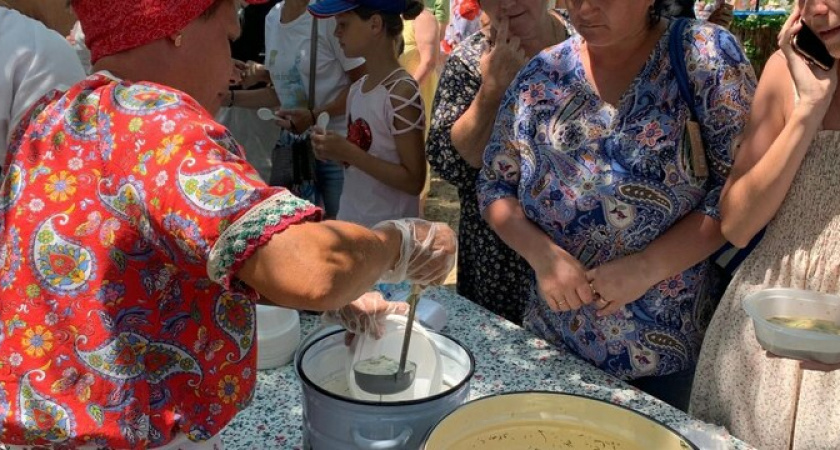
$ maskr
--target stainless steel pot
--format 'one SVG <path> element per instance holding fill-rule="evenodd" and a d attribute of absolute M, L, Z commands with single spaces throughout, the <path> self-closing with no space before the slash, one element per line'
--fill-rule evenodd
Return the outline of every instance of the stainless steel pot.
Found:
<path fill-rule="evenodd" d="M 317 335 L 303 344 L 295 357 L 295 372 L 302 386 L 303 410 L 303 447 L 307 450 L 369 450 L 418 449 L 427 433 L 440 419 L 454 410 L 468 399 L 471 379 L 474 373 L 475 361 L 472 353 L 457 341 L 444 335 L 429 331 L 440 352 L 443 365 L 443 380 L 447 388 L 439 394 L 426 398 L 408 401 L 381 403 L 358 400 L 349 397 L 349 389 L 346 382 L 346 362 L 351 360 L 348 347 L 344 345 L 344 330 L 331 330 Z"/>

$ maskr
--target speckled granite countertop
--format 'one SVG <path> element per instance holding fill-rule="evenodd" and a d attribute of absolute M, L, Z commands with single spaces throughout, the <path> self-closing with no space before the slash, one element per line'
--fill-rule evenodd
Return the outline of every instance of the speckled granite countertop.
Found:
<path fill-rule="evenodd" d="M 650 396 L 640 392 L 571 355 L 550 346 L 521 328 L 493 314 L 446 289 L 440 288 L 427 291 L 424 295 L 442 304 L 448 312 L 449 322 L 442 332 L 457 339 L 472 351 L 476 358 L 476 370 L 471 386 L 471 399 L 504 392 L 531 390 L 556 391 L 584 395 L 624 405 L 676 428 L 694 421 L 689 416 Z M 302 444 L 302 412 L 300 388 L 291 363 L 280 368 L 258 372 L 257 390 L 253 404 L 232 422 L 222 434 L 226 450 L 281 449 L 300 449 Z M 303 315 L 302 328 L 304 335 L 317 326 L 317 316 Z M 730 437 L 730 448 L 739 450 L 753 448 Z"/>

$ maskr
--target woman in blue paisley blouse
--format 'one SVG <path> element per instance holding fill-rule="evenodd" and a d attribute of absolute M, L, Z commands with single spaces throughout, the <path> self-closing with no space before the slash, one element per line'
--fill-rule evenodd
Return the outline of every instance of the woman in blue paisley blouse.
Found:
<path fill-rule="evenodd" d="M 522 67 L 541 50 L 564 40 L 568 35 L 565 23 L 559 16 L 547 10 L 547 0 L 481 0 L 483 29 L 462 41 L 452 52 L 444 67 L 438 86 L 427 144 L 427 156 L 431 166 L 445 180 L 457 187 L 461 205 L 457 288 L 459 294 L 516 323 L 521 323 L 527 301 L 531 271 L 526 262 L 504 243 L 487 225 L 481 217 L 476 199 L 475 182 L 482 164 L 482 156 L 492 131 L 496 112 L 506 89 Z"/>
<path fill-rule="evenodd" d="M 686 409 L 700 345 L 717 292 L 718 277 L 707 258 L 725 242 L 720 231 L 718 200 L 731 163 L 730 148 L 742 130 L 756 85 L 754 72 L 734 37 L 722 28 L 705 23 L 688 22 L 677 42 L 682 46 L 676 54 L 685 59 L 693 97 L 699 117 L 699 131 L 688 124 L 689 108 L 681 96 L 669 56 L 669 36 L 677 22 L 661 18 L 662 0 L 615 1 L 571 0 L 567 4 L 571 22 L 579 34 L 539 55 L 522 70 L 504 96 L 478 184 L 479 202 L 485 219 L 504 240 L 527 260 L 537 275 L 524 321 L 527 327 L 554 344 L 563 345 L 592 364 L 680 408 Z"/>

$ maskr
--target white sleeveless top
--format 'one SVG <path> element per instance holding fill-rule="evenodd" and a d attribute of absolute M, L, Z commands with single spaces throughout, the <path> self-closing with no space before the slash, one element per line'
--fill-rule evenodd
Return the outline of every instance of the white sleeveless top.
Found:
<path fill-rule="evenodd" d="M 347 100 L 348 139 L 371 155 L 388 162 L 400 164 L 400 160 L 394 137 L 415 130 L 423 130 L 425 122 L 423 103 L 416 81 L 402 69 L 397 69 L 369 92 L 363 92 L 366 75 L 351 86 Z M 345 170 L 344 185 L 337 219 L 370 227 L 381 221 L 419 216 L 419 197 L 388 186 L 356 167 L 350 166 Z M 408 99 L 396 95 L 393 90 L 400 83 L 411 83 L 415 88 L 415 94 Z M 416 122 L 405 119 L 401 112 L 408 108 L 418 108 L 422 113 Z"/>

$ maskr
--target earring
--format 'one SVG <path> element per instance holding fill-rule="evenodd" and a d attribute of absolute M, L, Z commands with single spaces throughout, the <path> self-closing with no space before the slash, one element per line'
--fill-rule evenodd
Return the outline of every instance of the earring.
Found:
<path fill-rule="evenodd" d="M 183 35 L 179 33 L 179 34 L 175 36 L 174 40 L 174 44 L 176 48 L 177 48 L 181 47 Z"/>

